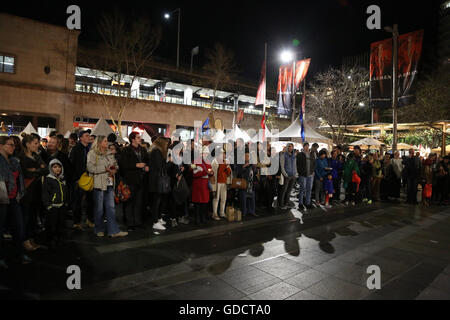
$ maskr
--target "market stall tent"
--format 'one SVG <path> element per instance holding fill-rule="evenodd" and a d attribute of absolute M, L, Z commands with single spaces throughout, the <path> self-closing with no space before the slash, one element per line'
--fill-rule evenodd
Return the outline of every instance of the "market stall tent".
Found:
<path fill-rule="evenodd" d="M 31 134 L 32 133 L 38 134 L 38 133 L 31 123 L 30 121 L 25 128 L 21 133 Z"/>
<path fill-rule="evenodd" d="M 310 126 L 305 121 L 304 126 L 305 140 L 310 143 L 319 142 L 329 145 L 334 145 L 331 139 L 325 137 L 318 133 Z M 299 117 L 287 128 L 281 132 L 277 135 L 272 135 L 272 138 L 301 138 L 301 127 Z"/>
<path fill-rule="evenodd" d="M 100 136 L 107 136 L 112 133 L 116 134 L 114 132 L 107 122 L 103 117 L 101 117 L 96 124 L 91 133 L 91 135 Z M 123 143 L 126 141 L 123 139 L 119 136 L 117 136 L 117 142 L 122 143 Z"/>

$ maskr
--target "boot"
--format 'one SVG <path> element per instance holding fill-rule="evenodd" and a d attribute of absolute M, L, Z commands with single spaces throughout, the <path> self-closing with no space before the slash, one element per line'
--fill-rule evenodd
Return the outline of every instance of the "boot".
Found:
<path fill-rule="evenodd" d="M 32 245 L 30 240 L 26 240 L 24 243 L 24 246 L 25 250 L 30 251 L 35 251 L 37 248 Z"/>
<path fill-rule="evenodd" d="M 36 243 L 35 243 L 34 239 L 30 239 L 30 241 L 31 245 L 35 247 L 37 249 L 41 248 L 40 247 L 40 245 Z"/>

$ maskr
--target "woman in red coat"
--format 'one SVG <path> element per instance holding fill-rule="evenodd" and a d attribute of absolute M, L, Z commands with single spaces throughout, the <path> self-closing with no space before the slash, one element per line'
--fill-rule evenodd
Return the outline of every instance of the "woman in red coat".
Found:
<path fill-rule="evenodd" d="M 201 164 L 197 164 L 200 160 L 194 162 L 192 166 L 193 172 L 192 197 L 192 201 L 195 207 L 195 218 L 196 224 L 205 223 L 207 222 L 209 197 L 210 192 L 209 185 L 209 177 L 213 175 L 212 167 L 209 163 L 205 162 L 205 159 L 209 153 L 208 148 L 203 148 L 202 152 L 203 156 L 201 160 Z"/>

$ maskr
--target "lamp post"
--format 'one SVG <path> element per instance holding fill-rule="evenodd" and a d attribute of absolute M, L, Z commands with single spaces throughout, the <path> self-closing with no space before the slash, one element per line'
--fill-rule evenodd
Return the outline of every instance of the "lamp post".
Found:
<path fill-rule="evenodd" d="M 384 30 L 393 34 L 393 44 L 392 61 L 393 65 L 392 82 L 392 97 L 393 119 L 393 138 L 392 149 L 393 155 L 397 150 L 398 137 L 397 130 L 397 106 L 398 94 L 397 90 L 398 76 L 398 70 L 397 66 L 398 62 L 398 25 L 394 23 L 393 28 L 389 27 L 385 27 Z"/>
<path fill-rule="evenodd" d="M 182 9 L 178 8 L 176 9 L 170 13 L 166 13 L 165 12 L 164 17 L 166 20 L 170 19 L 171 15 L 176 12 L 178 11 L 178 28 L 177 47 L 177 71 L 179 68 L 179 60 L 180 42 L 180 33 L 181 15 L 181 10 Z"/>

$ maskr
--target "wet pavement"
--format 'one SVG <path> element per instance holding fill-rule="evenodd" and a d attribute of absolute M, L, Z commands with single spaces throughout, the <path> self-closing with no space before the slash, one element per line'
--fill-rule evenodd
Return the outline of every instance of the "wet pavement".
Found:
<path fill-rule="evenodd" d="M 30 254 L 34 262 L 27 265 L 11 265 L 9 270 L 0 270 L 0 297 L 35 299 L 99 299 L 248 300 L 403 299 L 450 299 L 450 207 L 434 207 L 414 206 L 399 202 L 377 202 L 371 205 L 348 207 L 337 205 L 330 209 L 318 208 L 302 212 L 295 209 L 271 212 L 259 210 L 259 217 L 248 217 L 242 222 L 210 221 L 207 226 L 180 225 L 155 235 L 150 228 L 138 229 L 123 239 L 97 238 L 92 231 L 70 232 L 68 241 L 54 252 L 40 249 Z M 69 265 L 78 265 L 81 271 L 81 290 L 68 290 L 66 284 L 69 275 L 66 271 Z M 379 266 L 381 273 L 381 289 L 368 289 L 366 283 L 370 275 L 366 269 L 373 265 Z"/>

